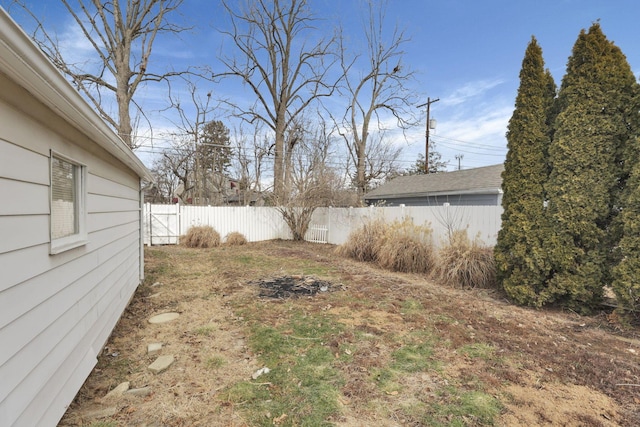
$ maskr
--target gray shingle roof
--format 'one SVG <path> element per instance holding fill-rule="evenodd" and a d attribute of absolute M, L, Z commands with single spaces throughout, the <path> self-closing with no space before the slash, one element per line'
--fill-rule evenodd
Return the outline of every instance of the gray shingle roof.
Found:
<path fill-rule="evenodd" d="M 433 174 L 404 176 L 395 178 L 366 194 L 364 199 L 376 199 L 434 195 L 457 194 L 479 194 L 484 193 L 497 194 L 501 189 L 503 164 L 450 172 L 442 172 Z"/>

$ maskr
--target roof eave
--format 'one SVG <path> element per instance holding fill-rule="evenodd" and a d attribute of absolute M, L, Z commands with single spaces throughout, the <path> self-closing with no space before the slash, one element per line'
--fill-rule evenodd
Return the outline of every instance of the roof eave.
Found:
<path fill-rule="evenodd" d="M 407 198 L 428 197 L 449 196 L 479 194 L 502 194 L 502 188 L 483 188 L 485 189 L 461 190 L 444 191 L 434 192 L 424 192 L 404 193 L 373 195 L 365 195 L 364 199 L 392 199 Z"/>

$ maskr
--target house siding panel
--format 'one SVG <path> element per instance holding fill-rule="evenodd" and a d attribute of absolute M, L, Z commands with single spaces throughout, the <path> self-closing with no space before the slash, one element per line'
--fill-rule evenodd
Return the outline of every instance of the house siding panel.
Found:
<path fill-rule="evenodd" d="M 23 283 L 66 263 L 71 262 L 78 266 L 83 264 L 82 257 L 96 250 L 133 232 L 137 232 L 139 228 L 137 223 L 126 223 L 114 228 L 110 228 L 89 234 L 89 244 L 53 256 L 49 256 L 49 248 L 48 244 L 30 247 L 10 252 L 0 255 L 0 271 L 3 271 L 2 281 L 0 281 L 0 292 L 13 286 Z M 30 268 L 11 268 L 17 265 L 28 265 Z"/>
<path fill-rule="evenodd" d="M 89 213 L 119 212 L 128 211 L 132 211 L 139 212 L 139 204 L 137 200 L 125 199 L 101 195 L 89 194 L 87 198 L 87 209 Z"/>
<path fill-rule="evenodd" d="M 17 181 L 5 178 L 0 175 L 0 198 L 3 202 L 0 205 L 0 216 L 13 215 L 26 215 L 49 214 L 49 188 L 48 186 L 21 181 Z"/>
<path fill-rule="evenodd" d="M 69 403 L 67 394 L 61 393 L 61 390 L 79 390 L 82 386 L 96 364 L 96 359 L 93 351 L 86 351 L 85 348 L 89 339 L 84 339 L 74 350 L 60 367 L 60 368 L 43 389 L 40 394 L 48 396 L 54 396 L 48 408 L 41 408 L 38 410 L 31 410 L 30 406 L 24 411 L 21 417 L 17 420 L 16 425 L 33 425 L 44 426 L 51 420 L 59 420 L 64 414 Z M 69 370 L 73 370 L 73 376 L 68 376 Z M 38 399 L 34 399 L 31 404 L 32 406 Z"/>
<path fill-rule="evenodd" d="M 48 164 L 49 160 L 47 156 L 34 152 L 10 143 L 7 141 L 0 139 L 0 170 L 3 176 L 12 180 L 30 182 L 43 185 L 48 185 L 49 181 L 49 168 Z M 0 119 L 0 126 L 11 126 L 7 123 L 2 123 L 5 121 Z M 25 168 L 24 165 L 29 165 L 29 168 Z"/>
<path fill-rule="evenodd" d="M 40 418 L 53 399 L 55 387 L 55 377 L 70 378 L 74 376 L 75 366 L 64 363 L 76 352 L 93 352 L 94 360 L 101 347 L 90 347 L 86 345 L 94 342 L 96 335 L 106 340 L 104 330 L 112 330 L 129 299 L 122 298 L 120 286 L 107 286 L 112 282 L 120 283 L 122 287 L 133 290 L 137 284 L 137 276 L 132 269 L 131 260 L 135 250 L 126 253 L 125 261 L 100 281 L 84 296 L 47 327 L 40 335 L 25 348 L 24 355 L 20 356 L 16 362 L 12 363 L 16 358 L 11 359 L 9 366 L 16 370 L 20 369 L 23 364 L 27 364 L 24 358 L 34 353 L 47 356 L 41 360 L 29 360 L 31 368 L 8 397 L 0 403 L 0 408 L 5 406 L 23 418 Z M 18 425 L 37 425 L 24 422 L 17 422 Z M 50 336 L 56 336 L 55 342 L 50 341 Z M 50 348 L 49 354 L 45 352 Z"/>
<path fill-rule="evenodd" d="M 138 186 L 131 187 L 132 182 L 126 183 L 120 182 L 105 178 L 101 176 L 93 174 L 89 174 L 88 180 L 88 184 L 92 194 L 99 195 L 109 196 L 124 199 L 138 201 L 139 193 Z M 120 181 L 124 181 L 119 177 Z"/>
<path fill-rule="evenodd" d="M 3 216 L 0 222 L 0 254 L 16 250 L 25 247 L 29 247 L 48 243 L 49 239 L 49 215 L 14 215 L 12 216 Z"/>
<path fill-rule="evenodd" d="M 62 119 L 24 90 L 18 87 L 0 71 L 0 227 L 0 303 L 0 425 L 5 426 L 55 425 L 96 363 L 96 358 L 139 283 L 142 263 L 140 248 L 140 175 Z M 87 244 L 55 255 L 49 255 L 49 157 L 51 149 L 87 167 Z"/>
<path fill-rule="evenodd" d="M 54 322 L 59 314 L 69 309 L 79 301 L 99 283 L 114 270 L 119 269 L 122 262 L 120 257 L 122 253 L 129 253 L 129 247 L 115 257 L 109 257 L 105 255 L 103 262 L 98 262 L 99 256 L 91 257 L 91 264 L 84 268 L 87 273 L 81 276 L 77 280 L 62 287 L 60 283 L 56 285 L 60 290 L 22 315 L 16 318 L 9 324 L 0 330 L 0 340 L 3 344 L 0 350 L 0 365 L 4 364 L 13 356 L 19 354 L 21 350 L 40 335 L 50 323 Z M 136 239 L 134 235 L 124 241 Z M 118 264 L 114 266 L 114 260 L 120 260 Z M 23 357 L 19 363 L 26 364 Z M 54 287 L 57 283 L 50 283 Z M 0 401 L 3 395 L 0 394 Z"/>
<path fill-rule="evenodd" d="M 383 199 L 368 199 L 367 202 L 372 205 L 383 203 L 383 206 L 399 206 L 403 204 L 406 206 L 441 206 L 447 203 L 451 206 L 495 206 L 500 205 L 499 194 L 460 194 L 458 195 L 424 196 L 420 197 L 402 197 Z"/>
<path fill-rule="evenodd" d="M 87 225 L 89 234 L 91 233 L 107 229 L 121 225 L 135 223 L 137 224 L 139 220 L 139 211 L 127 211 L 123 212 L 95 213 L 89 215 Z"/>

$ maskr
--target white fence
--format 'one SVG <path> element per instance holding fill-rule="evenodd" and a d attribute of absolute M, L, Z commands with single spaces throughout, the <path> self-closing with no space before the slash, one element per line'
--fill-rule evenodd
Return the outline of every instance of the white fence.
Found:
<path fill-rule="evenodd" d="M 409 207 L 395 207 L 329 208 L 318 208 L 314 213 L 309 231 L 305 240 L 322 243 L 342 244 L 346 241 L 351 231 L 357 229 L 368 220 L 380 218 L 388 222 L 408 218 L 418 225 L 428 224 L 434 230 L 434 242 L 436 246 L 446 239 L 449 231 L 466 228 L 470 237 L 478 236 L 487 245 L 494 245 L 500 227 L 502 210 L 501 206 L 431 206 Z M 258 241 L 276 239 L 291 239 L 291 233 L 276 209 L 271 207 L 220 207 L 173 205 L 157 205 L 145 204 L 145 245 L 178 244 L 179 235 L 184 235 L 192 225 L 210 225 L 224 238 L 229 232 L 240 232 L 250 241 Z"/>

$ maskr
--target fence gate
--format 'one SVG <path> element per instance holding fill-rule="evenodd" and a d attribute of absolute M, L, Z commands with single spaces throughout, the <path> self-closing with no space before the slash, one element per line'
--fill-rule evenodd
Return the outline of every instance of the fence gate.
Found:
<path fill-rule="evenodd" d="M 305 236 L 305 240 L 310 242 L 317 243 L 328 243 L 328 232 L 329 230 L 327 226 L 318 224 L 310 224 L 310 225 Z"/>
<path fill-rule="evenodd" d="M 179 209 L 179 205 L 158 205 L 146 204 L 145 226 L 146 226 L 145 244 L 152 245 L 178 244 L 180 232 Z"/>

